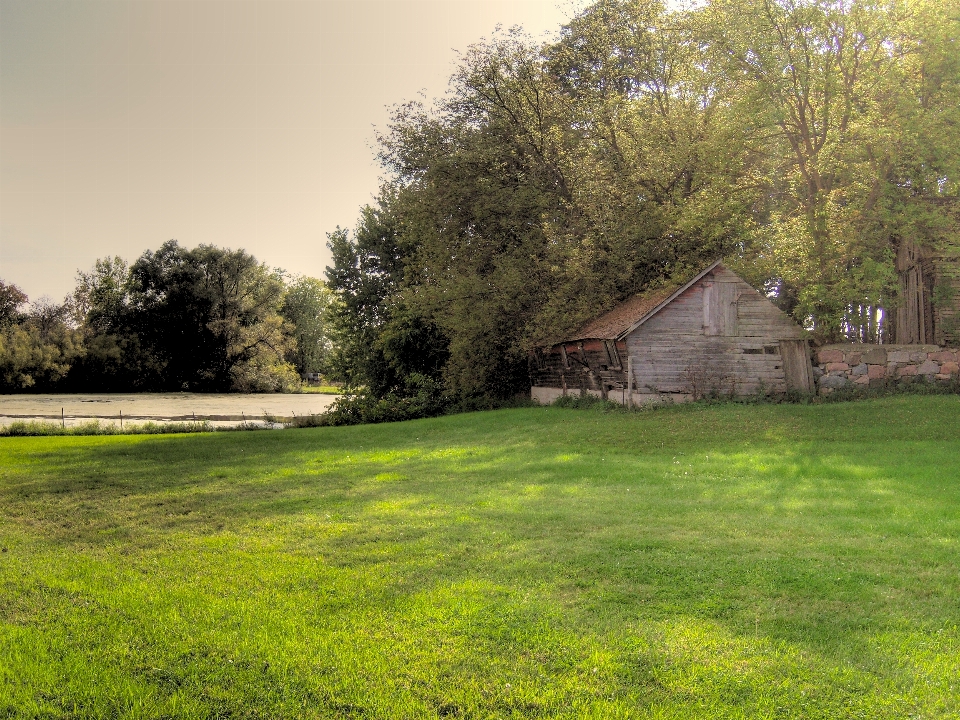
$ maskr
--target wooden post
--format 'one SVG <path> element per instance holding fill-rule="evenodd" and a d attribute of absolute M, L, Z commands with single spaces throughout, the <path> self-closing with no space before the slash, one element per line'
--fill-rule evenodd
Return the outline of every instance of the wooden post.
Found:
<path fill-rule="evenodd" d="M 66 428 L 65 427 L 64 408 L 62 406 L 61 410 L 61 414 L 62 428 Z"/>
<path fill-rule="evenodd" d="M 122 408 L 120 411 L 120 427 L 121 431 L 123 427 L 123 421 L 122 412 Z"/>
<path fill-rule="evenodd" d="M 629 347 L 628 349 L 628 359 L 627 382 L 627 387 L 628 399 L 627 404 L 628 408 L 633 408 L 633 387 L 632 364 L 632 357 L 629 353 Z"/>

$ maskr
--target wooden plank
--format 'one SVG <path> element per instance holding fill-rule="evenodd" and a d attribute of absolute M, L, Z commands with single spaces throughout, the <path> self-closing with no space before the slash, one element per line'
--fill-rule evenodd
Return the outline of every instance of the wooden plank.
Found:
<path fill-rule="evenodd" d="M 804 340 L 782 340 L 780 345 L 784 368 L 785 386 L 790 390 L 796 390 L 807 393 L 813 393 L 814 385 L 808 341 Z"/>
<path fill-rule="evenodd" d="M 738 332 L 738 302 L 740 293 L 739 282 L 721 282 L 716 285 L 717 293 L 718 314 L 720 330 L 719 334 L 726 336 L 736 336 Z"/>

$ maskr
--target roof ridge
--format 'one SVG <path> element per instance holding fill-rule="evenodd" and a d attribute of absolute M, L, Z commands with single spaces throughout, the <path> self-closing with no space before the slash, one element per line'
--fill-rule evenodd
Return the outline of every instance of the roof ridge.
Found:
<path fill-rule="evenodd" d="M 692 279 L 668 283 L 630 296 L 609 310 L 586 321 L 575 331 L 558 342 L 571 342 L 590 339 L 619 340 L 658 312 L 676 297 L 718 266 L 722 264 L 722 260 L 717 260 L 695 275 Z"/>

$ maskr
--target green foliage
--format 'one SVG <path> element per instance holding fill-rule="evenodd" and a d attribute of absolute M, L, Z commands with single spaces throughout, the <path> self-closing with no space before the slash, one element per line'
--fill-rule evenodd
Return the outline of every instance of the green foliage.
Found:
<path fill-rule="evenodd" d="M 391 174 L 380 203 L 364 216 L 353 250 L 344 254 L 346 235 L 331 240 L 336 253 L 331 288 L 352 275 L 337 311 L 347 317 L 338 367 L 378 396 L 402 385 L 403 367 L 390 364 L 378 342 L 396 312 L 437 328 L 447 351 L 442 372 L 415 370 L 443 380 L 447 394 L 456 399 L 508 397 L 525 385 L 528 348 L 550 342 L 631 295 L 724 257 L 821 340 L 878 341 L 877 309 L 898 306 L 895 249 L 905 239 L 944 250 L 956 247 L 960 227 L 952 207 L 960 191 L 960 147 L 952 141 L 960 116 L 959 1 L 715 0 L 677 9 L 655 0 L 598 0 L 565 26 L 558 41 L 540 45 L 514 29 L 468 49 L 451 79 L 450 92 L 431 106 L 412 102 L 399 108 L 380 140 L 380 160 Z M 373 313 L 359 312 L 364 297 Z"/>
<path fill-rule="evenodd" d="M 156 423 L 152 422 L 140 423 L 125 423 L 122 428 L 117 424 L 94 420 L 66 427 L 58 423 L 31 421 L 16 421 L 0 428 L 0 436 L 11 437 L 79 436 L 146 435 L 212 432 L 216 429 L 207 421 Z"/>
<path fill-rule="evenodd" d="M 415 385 L 408 382 L 412 374 L 437 379 L 448 353 L 447 340 L 438 325 L 415 310 L 397 295 L 404 285 L 405 259 L 411 249 L 401 246 L 398 232 L 394 198 L 383 196 L 377 208 L 365 208 L 361 221 L 352 239 L 347 231 L 339 229 L 328 236 L 334 265 L 327 268 L 328 285 L 334 296 L 329 316 L 334 348 L 330 360 L 331 375 L 353 389 L 364 388 L 375 398 L 402 394 Z"/>
<path fill-rule="evenodd" d="M 288 352 L 288 359 L 300 374 L 324 372 L 331 346 L 327 324 L 331 293 L 323 282 L 314 278 L 303 276 L 295 279 L 287 288 L 283 298 L 281 314 L 293 327 L 292 336 L 295 342 L 294 348 Z"/>
<path fill-rule="evenodd" d="M 0 716 L 15 718 L 426 718 L 446 717 L 575 718 L 951 718 L 960 714 L 956 684 L 960 643 L 956 550 L 960 541 L 960 424 L 955 397 L 917 397 L 832 405 L 675 406 L 652 413 L 613 414 L 538 408 L 461 415 L 386 425 L 276 432 L 124 437 L 2 438 L 0 459 Z"/>
<path fill-rule="evenodd" d="M 79 273 L 73 302 L 83 317 L 87 351 L 68 379 L 74 389 L 118 391 L 287 391 L 299 388 L 300 380 L 295 368 L 284 358 L 296 348 L 291 329 L 280 313 L 286 287 L 281 272 L 270 269 L 245 252 L 204 245 L 187 251 L 171 240 L 156 251 L 147 251 L 129 267 L 119 258 L 99 259 L 91 273 Z"/>
<path fill-rule="evenodd" d="M 441 386 L 434 380 L 426 376 L 414 373 L 407 377 L 406 386 L 396 391 L 377 396 L 367 389 L 362 389 L 342 395 L 336 399 L 331 407 L 323 414 L 295 417 L 291 427 L 337 426 L 394 422 L 437 416 L 449 411 L 449 401 L 444 398 Z"/>
<path fill-rule="evenodd" d="M 44 297 L 31 304 L 26 312 L 20 312 L 16 309 L 27 301 L 27 297 L 14 286 L 4 286 L 0 282 L 0 295 L 6 289 L 6 297 L 10 300 L 6 322 L 0 322 L 0 392 L 15 392 L 25 390 L 51 390 L 66 376 L 72 364 L 83 352 L 81 334 L 67 323 L 70 309 L 66 303 L 57 304 Z"/>
<path fill-rule="evenodd" d="M 20 309 L 28 300 L 28 296 L 17 286 L 12 284 L 8 284 L 0 280 L 0 327 L 6 326 L 14 322 L 20 318 Z"/>

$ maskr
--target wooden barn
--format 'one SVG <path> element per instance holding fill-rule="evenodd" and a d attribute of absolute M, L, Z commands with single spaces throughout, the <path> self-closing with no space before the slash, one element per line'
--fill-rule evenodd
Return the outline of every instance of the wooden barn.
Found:
<path fill-rule="evenodd" d="M 813 393 L 814 387 L 807 332 L 718 260 L 685 284 L 661 288 L 631 298 L 608 312 L 593 319 L 563 341 L 534 350 L 530 355 L 531 396 L 545 404 L 565 394 L 590 394 L 623 403 L 697 399 L 709 394 L 744 395 L 760 392 L 782 393 L 790 389 Z"/>
<path fill-rule="evenodd" d="M 954 345 L 960 342 L 960 308 L 957 303 L 960 296 L 960 250 L 954 245 L 937 248 L 904 240 L 899 244 L 895 262 L 899 283 L 899 303 L 890 314 L 889 320 L 885 325 L 885 342 L 899 344 L 925 344 Z M 864 340 L 873 341 L 868 335 Z"/>

